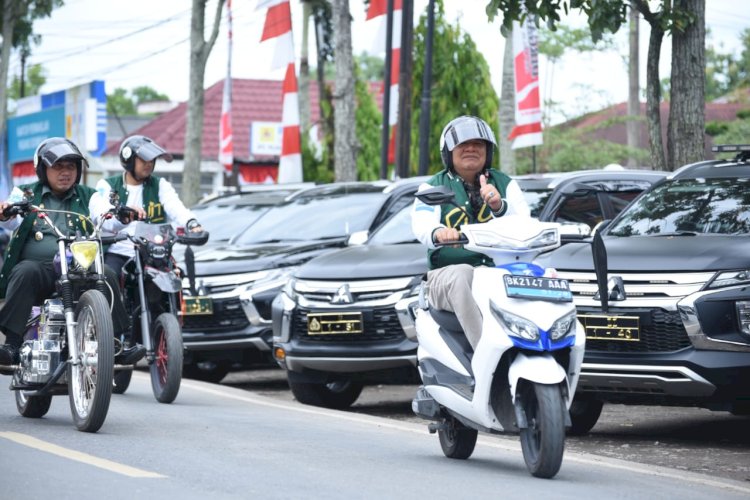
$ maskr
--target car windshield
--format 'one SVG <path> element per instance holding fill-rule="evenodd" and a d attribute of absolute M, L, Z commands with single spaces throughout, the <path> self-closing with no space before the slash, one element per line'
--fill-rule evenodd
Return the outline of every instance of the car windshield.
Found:
<path fill-rule="evenodd" d="M 199 205 L 192 208 L 197 219 L 201 224 L 210 234 L 210 240 L 212 243 L 217 242 L 226 242 L 240 233 L 254 222 L 271 207 L 268 205 L 227 205 L 210 204 L 208 205 Z"/>
<path fill-rule="evenodd" d="M 708 178 L 676 180 L 662 184 L 646 194 L 636 203 L 629 206 L 613 224 L 606 233 L 617 236 L 627 236 L 648 235 L 653 236 L 683 234 L 687 235 L 700 234 L 739 234 L 746 235 L 750 233 L 750 178 Z"/>
<path fill-rule="evenodd" d="M 285 205 L 273 207 L 232 242 L 233 244 L 244 245 L 272 242 L 344 238 L 356 231 L 368 230 L 371 223 L 385 199 L 386 195 L 379 192 L 343 194 L 342 195 L 299 198 Z"/>
<path fill-rule="evenodd" d="M 367 245 L 388 245 L 418 242 L 413 233 L 411 227 L 411 218 L 412 204 L 408 204 L 384 223 L 372 236 L 368 241 Z"/>

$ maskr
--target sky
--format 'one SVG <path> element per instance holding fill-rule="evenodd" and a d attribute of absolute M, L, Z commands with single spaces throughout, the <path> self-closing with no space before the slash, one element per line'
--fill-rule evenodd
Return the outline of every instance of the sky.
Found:
<path fill-rule="evenodd" d="M 34 49 L 26 64 L 41 64 L 46 71 L 47 83 L 42 89 L 43 93 L 58 91 L 94 80 L 104 80 L 107 94 L 119 87 L 129 90 L 139 86 L 150 86 L 175 101 L 187 100 L 189 85 L 189 38 L 191 1 L 184 0 L 65 0 L 65 5 L 55 10 L 50 18 L 35 22 L 34 32 L 42 36 L 42 43 Z M 627 79 L 626 65 L 627 43 L 626 28 L 621 28 L 615 37 L 616 49 L 583 55 L 571 51 L 553 66 L 542 56 L 539 61 L 542 96 L 561 103 L 553 122 L 627 100 Z M 256 10 L 257 0 L 233 0 L 233 41 L 232 76 L 236 78 L 283 79 L 283 70 L 271 70 L 274 41 L 259 42 L 266 12 Z M 499 96 L 504 42 L 499 30 L 499 19 L 489 24 L 485 12 L 486 0 L 444 0 L 446 16 L 450 22 L 458 22 L 472 37 L 489 63 L 493 85 Z M 706 24 L 711 33 L 708 41 L 724 52 L 738 53 L 740 32 L 750 27 L 750 8 L 737 9 L 737 0 L 706 0 Z M 364 1 L 351 0 L 354 53 L 372 53 L 376 22 L 365 22 Z M 207 63 L 204 86 L 208 87 L 225 77 L 227 70 L 227 25 L 224 11 L 220 34 Z M 643 89 L 646 81 L 646 56 L 649 32 L 647 22 L 640 21 L 640 81 Z M 299 1 L 292 0 L 295 49 L 299 54 L 302 29 Z M 660 74 L 669 75 L 670 43 L 666 39 L 662 49 Z M 585 25 L 585 17 L 574 14 L 563 18 L 564 23 L 577 28 Z M 212 26 L 217 0 L 207 0 L 206 29 Z M 426 8 L 427 0 L 414 0 L 415 23 Z M 20 58 L 14 54 L 10 66 L 10 77 L 20 74 Z"/>

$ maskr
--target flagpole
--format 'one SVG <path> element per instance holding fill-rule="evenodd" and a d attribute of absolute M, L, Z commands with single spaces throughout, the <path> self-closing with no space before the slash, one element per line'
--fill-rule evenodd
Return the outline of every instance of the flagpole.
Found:
<path fill-rule="evenodd" d="M 420 176 L 427 175 L 429 168 L 429 142 L 430 120 L 431 92 L 432 70 L 432 59 L 434 24 L 434 0 L 429 0 L 428 9 L 425 60 L 422 86 L 421 109 L 419 127 L 419 154 L 418 173 Z"/>
<path fill-rule="evenodd" d="M 388 0 L 386 14 L 386 46 L 384 76 L 384 82 L 383 86 L 384 90 L 383 101 L 383 116 L 381 140 L 381 152 L 380 179 L 387 179 L 389 141 L 390 135 L 390 114 L 391 80 L 392 46 L 393 16 L 393 0 Z"/>

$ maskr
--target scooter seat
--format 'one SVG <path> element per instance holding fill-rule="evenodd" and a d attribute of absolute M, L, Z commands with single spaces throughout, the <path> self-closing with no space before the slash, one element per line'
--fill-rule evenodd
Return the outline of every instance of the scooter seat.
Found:
<path fill-rule="evenodd" d="M 471 373 L 470 363 L 473 356 L 474 351 L 467 338 L 459 322 L 457 317 L 453 312 L 431 308 L 429 310 L 431 316 L 440 327 L 440 333 L 454 352 L 462 354 L 459 358 Z"/>

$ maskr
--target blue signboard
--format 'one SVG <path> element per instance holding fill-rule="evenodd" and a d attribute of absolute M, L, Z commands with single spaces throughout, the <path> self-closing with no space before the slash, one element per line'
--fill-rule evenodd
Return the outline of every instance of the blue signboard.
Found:
<path fill-rule="evenodd" d="M 10 164 L 22 161 L 27 161 L 31 160 L 38 144 L 48 137 L 58 136 L 65 137 L 65 106 L 60 106 L 55 108 L 47 109 L 39 112 L 8 119 L 8 160 Z"/>

